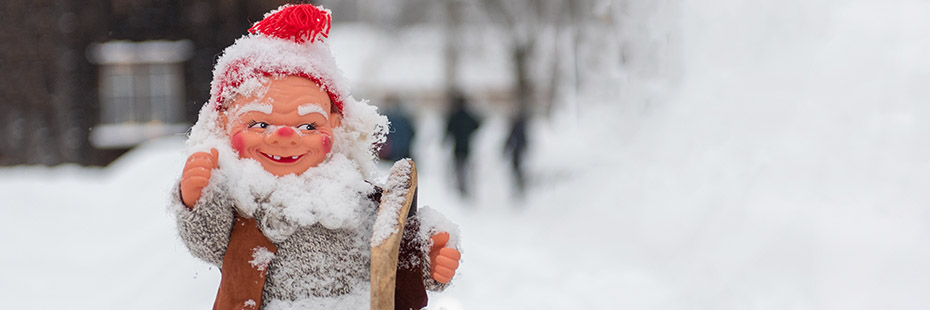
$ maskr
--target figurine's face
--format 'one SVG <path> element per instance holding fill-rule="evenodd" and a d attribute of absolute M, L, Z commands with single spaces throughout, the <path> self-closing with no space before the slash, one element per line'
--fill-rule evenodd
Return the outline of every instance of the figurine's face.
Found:
<path fill-rule="evenodd" d="M 265 170 L 275 175 L 300 174 L 324 161 L 332 147 L 332 129 L 341 125 L 341 116 L 337 113 L 332 113 L 330 97 L 318 85 L 309 79 L 293 76 L 273 78 L 267 83 L 267 92 L 261 96 L 240 97 L 232 101 L 221 120 L 225 120 L 226 128 L 232 146 L 238 153 L 240 158 L 250 158 L 259 162 Z"/>

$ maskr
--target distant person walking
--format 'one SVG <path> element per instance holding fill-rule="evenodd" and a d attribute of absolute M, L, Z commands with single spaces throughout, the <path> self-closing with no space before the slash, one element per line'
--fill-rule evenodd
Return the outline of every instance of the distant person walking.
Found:
<path fill-rule="evenodd" d="M 525 186 L 525 177 L 522 164 L 525 156 L 525 152 L 527 148 L 527 119 L 526 112 L 520 111 L 512 121 L 511 127 L 504 149 L 505 153 L 510 155 L 512 170 L 517 187 L 517 192 L 520 197 L 523 197 Z"/>
<path fill-rule="evenodd" d="M 390 123 L 390 129 L 385 143 L 382 147 L 379 153 L 379 157 L 384 160 L 395 161 L 405 158 L 412 158 L 411 151 L 412 142 L 415 135 L 415 128 L 409 116 L 408 112 L 402 104 L 399 98 L 395 96 L 386 98 L 383 113 L 388 119 Z"/>
<path fill-rule="evenodd" d="M 458 92 L 454 92 L 451 96 L 451 109 L 447 119 L 446 137 L 451 137 L 453 140 L 453 151 L 455 164 L 456 184 L 460 194 L 467 197 L 469 193 L 468 183 L 471 170 L 469 160 L 471 149 L 471 138 L 473 134 L 479 127 L 480 123 L 468 110 L 468 103 L 464 95 Z"/>

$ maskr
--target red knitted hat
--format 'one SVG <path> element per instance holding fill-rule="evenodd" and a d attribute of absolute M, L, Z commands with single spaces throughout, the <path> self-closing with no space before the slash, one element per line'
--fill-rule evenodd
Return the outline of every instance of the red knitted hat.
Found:
<path fill-rule="evenodd" d="M 266 14 L 263 20 L 255 23 L 249 30 L 249 34 L 242 37 L 225 50 L 214 69 L 214 77 L 211 86 L 211 103 L 218 109 L 222 109 L 227 101 L 239 95 L 249 95 L 257 86 L 256 81 L 267 76 L 298 76 L 310 79 L 319 85 L 329 96 L 335 109 L 342 115 L 345 98 L 349 95 L 341 70 L 336 65 L 328 45 L 323 40 L 328 37 L 331 21 L 331 14 L 329 10 L 307 4 L 300 5 L 285 5 Z"/>

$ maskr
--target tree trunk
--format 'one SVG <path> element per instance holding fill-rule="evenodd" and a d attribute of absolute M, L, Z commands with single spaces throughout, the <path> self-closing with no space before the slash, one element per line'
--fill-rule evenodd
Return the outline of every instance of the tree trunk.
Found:
<path fill-rule="evenodd" d="M 528 68 L 529 55 L 530 51 L 530 44 L 517 41 L 514 45 L 512 51 L 512 58 L 514 65 L 516 83 L 515 96 L 516 110 L 520 113 L 527 111 L 529 108 L 530 103 L 533 99 L 533 95 L 532 82 L 529 75 Z"/>
<path fill-rule="evenodd" d="M 444 53 L 445 75 L 445 83 L 446 93 L 450 94 L 459 88 L 458 81 L 458 65 L 460 57 L 461 44 L 461 22 L 462 6 L 460 1 L 454 0 L 445 1 L 447 17 L 445 25 L 445 49 Z"/>

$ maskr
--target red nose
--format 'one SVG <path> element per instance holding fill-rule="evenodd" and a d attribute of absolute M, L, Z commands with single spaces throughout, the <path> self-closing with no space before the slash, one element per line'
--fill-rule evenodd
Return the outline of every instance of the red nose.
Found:
<path fill-rule="evenodd" d="M 295 132 L 292 128 L 288 127 L 282 127 L 276 131 L 277 135 L 281 136 L 282 137 L 289 137 L 295 134 Z"/>

